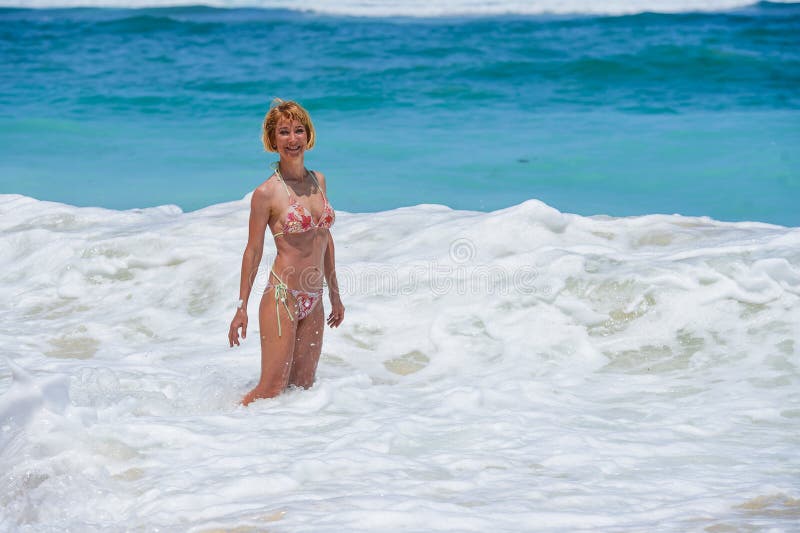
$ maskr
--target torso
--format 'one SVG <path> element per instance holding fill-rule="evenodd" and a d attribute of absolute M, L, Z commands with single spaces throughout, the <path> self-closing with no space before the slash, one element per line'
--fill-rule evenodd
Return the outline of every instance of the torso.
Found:
<path fill-rule="evenodd" d="M 321 288 L 324 280 L 323 262 L 329 236 L 328 230 L 335 220 L 335 214 L 325 194 L 313 173 L 309 173 L 303 181 L 297 190 L 282 180 L 277 172 L 269 179 L 273 188 L 272 195 L 274 200 L 268 225 L 275 238 L 277 254 L 272 268 L 290 288 L 311 291 Z"/>

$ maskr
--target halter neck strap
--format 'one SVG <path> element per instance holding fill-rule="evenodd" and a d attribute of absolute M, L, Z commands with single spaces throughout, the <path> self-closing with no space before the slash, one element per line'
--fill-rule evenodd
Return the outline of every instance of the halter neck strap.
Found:
<path fill-rule="evenodd" d="M 275 172 L 278 179 L 283 185 L 286 191 L 289 198 L 291 198 L 291 192 L 287 184 L 283 178 L 280 172 L 279 165 L 275 165 Z M 315 171 L 311 170 L 305 169 L 307 174 L 310 174 L 316 185 L 322 195 L 325 202 L 327 203 L 327 198 L 318 181 L 316 175 Z"/>

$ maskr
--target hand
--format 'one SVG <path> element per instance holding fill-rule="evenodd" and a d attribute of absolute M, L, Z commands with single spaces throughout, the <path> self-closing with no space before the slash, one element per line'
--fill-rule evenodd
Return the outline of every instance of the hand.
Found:
<path fill-rule="evenodd" d="M 246 339 L 246 332 L 248 321 L 247 312 L 243 309 L 238 309 L 231 323 L 229 331 L 229 336 L 230 348 L 235 345 L 240 346 L 239 335 L 239 328 L 242 329 L 241 335 L 242 339 Z"/>
<path fill-rule="evenodd" d="M 344 316 L 345 309 L 341 301 L 338 297 L 331 298 L 331 311 L 327 319 L 327 324 L 332 328 L 338 327 L 342 323 Z"/>

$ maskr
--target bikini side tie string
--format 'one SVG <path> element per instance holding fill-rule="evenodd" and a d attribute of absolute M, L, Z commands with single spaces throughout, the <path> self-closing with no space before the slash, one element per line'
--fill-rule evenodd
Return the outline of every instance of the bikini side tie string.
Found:
<path fill-rule="evenodd" d="M 287 303 L 288 293 L 288 288 L 276 274 L 271 270 L 272 273 L 278 281 L 274 286 L 275 292 L 276 308 L 276 312 L 278 324 L 278 334 L 280 338 L 282 335 L 281 326 L 279 309 L 279 305 L 282 303 L 288 314 L 290 321 L 293 321 L 293 317 Z"/>

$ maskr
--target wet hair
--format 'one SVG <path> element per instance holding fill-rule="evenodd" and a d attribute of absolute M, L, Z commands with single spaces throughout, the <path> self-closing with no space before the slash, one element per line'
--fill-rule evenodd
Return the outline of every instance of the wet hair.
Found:
<path fill-rule="evenodd" d="M 295 120 L 301 123 L 305 128 L 307 135 L 307 142 L 306 149 L 312 149 L 316 141 L 315 131 L 310 116 L 306 110 L 296 102 L 292 101 L 284 101 L 275 97 L 264 119 L 262 127 L 262 141 L 265 151 L 272 152 L 276 152 L 275 132 L 278 124 L 282 119 Z"/>

